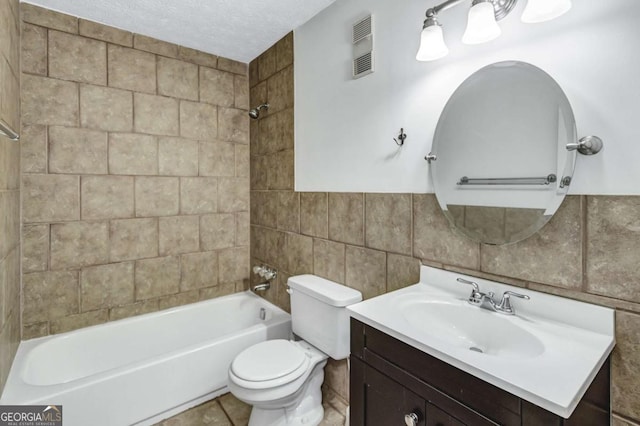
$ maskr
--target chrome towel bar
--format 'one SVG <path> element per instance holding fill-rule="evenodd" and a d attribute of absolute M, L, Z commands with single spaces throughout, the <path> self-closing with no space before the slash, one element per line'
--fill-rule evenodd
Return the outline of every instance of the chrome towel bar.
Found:
<path fill-rule="evenodd" d="M 463 176 L 457 183 L 457 185 L 548 185 L 557 181 L 557 178 L 555 174 L 550 174 L 545 177 L 506 178 L 468 178 L 467 176 Z"/>

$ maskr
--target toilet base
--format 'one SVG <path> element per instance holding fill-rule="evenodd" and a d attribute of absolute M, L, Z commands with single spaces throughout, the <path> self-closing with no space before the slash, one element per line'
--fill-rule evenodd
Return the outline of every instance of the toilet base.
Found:
<path fill-rule="evenodd" d="M 324 378 L 324 366 L 327 362 L 323 362 L 316 366 L 310 378 L 302 391 L 302 396 L 296 399 L 296 403 L 286 407 L 269 409 L 253 406 L 248 426 L 316 426 L 323 420 L 324 414 L 324 410 L 322 406 L 322 397 L 321 388 Z"/>
<path fill-rule="evenodd" d="M 252 410 L 248 426 L 318 426 L 323 419 L 324 415 L 324 410 L 321 404 L 309 411 L 300 415 L 292 415 L 288 416 L 284 409 L 268 410 L 255 407 Z"/>

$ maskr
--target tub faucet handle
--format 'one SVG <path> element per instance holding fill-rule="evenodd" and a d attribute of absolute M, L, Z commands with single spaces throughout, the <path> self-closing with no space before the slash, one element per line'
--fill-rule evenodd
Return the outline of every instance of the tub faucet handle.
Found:
<path fill-rule="evenodd" d="M 277 278 L 277 271 L 271 269 L 267 269 L 263 276 L 267 281 L 271 281 Z"/>
<path fill-rule="evenodd" d="M 267 281 L 271 281 L 277 278 L 277 271 L 266 266 L 259 266 L 257 265 L 252 268 L 253 273 L 258 275 L 263 278 Z"/>

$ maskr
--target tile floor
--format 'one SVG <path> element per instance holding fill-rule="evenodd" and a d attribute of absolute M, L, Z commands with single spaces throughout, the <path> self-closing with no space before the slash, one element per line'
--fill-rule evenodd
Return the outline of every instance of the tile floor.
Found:
<path fill-rule="evenodd" d="M 246 426 L 248 423 L 251 407 L 235 398 L 234 396 L 229 393 L 218 398 L 195 407 L 163 421 L 155 426 L 198 426 L 202 425 L 213 426 Z M 345 417 L 334 408 L 328 404 L 324 404 L 325 412 L 324 419 L 319 426 L 343 426 L 345 421 Z"/>

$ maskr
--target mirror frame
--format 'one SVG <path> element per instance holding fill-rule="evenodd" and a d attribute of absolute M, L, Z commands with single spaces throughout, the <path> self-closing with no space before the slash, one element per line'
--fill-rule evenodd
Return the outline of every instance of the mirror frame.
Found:
<path fill-rule="evenodd" d="M 430 172 L 437 199 L 442 211 L 457 232 L 480 243 L 496 245 L 516 243 L 538 232 L 551 218 L 560 206 L 568 191 L 575 167 L 576 152 L 567 150 L 566 144 L 576 142 L 577 134 L 574 114 L 567 96 L 559 85 L 548 73 L 529 63 L 518 61 L 503 61 L 486 66 L 473 73 L 461 83 L 451 96 L 444 107 L 435 130 L 431 155 L 435 155 L 436 161 L 431 163 Z M 466 121 L 464 116 L 446 114 L 454 109 L 456 102 L 469 102 L 465 98 L 465 90 L 473 92 L 478 90 L 477 81 L 482 81 L 494 74 L 499 77 L 507 69 L 517 71 L 522 69 L 536 78 L 536 84 L 545 83 L 550 94 L 555 94 L 557 103 L 558 117 L 555 128 L 548 127 L 550 133 L 553 129 L 558 135 L 555 153 L 546 155 L 554 155 L 556 175 L 548 174 L 546 183 L 536 182 L 547 186 L 546 192 L 538 191 L 539 199 L 547 196 L 551 200 L 545 205 L 536 205 L 534 209 L 514 208 L 508 204 L 504 205 L 496 205 L 496 201 L 511 194 L 521 198 L 534 193 L 532 183 L 520 186 L 523 181 L 513 183 L 522 177 L 508 177 L 509 183 L 500 176 L 473 176 L 465 182 L 466 175 L 459 178 L 456 188 L 449 179 L 446 186 L 441 184 L 437 171 L 447 165 L 438 151 L 439 146 L 444 143 L 443 130 L 449 125 L 463 126 Z M 483 215 L 488 222 L 502 214 L 505 220 L 502 226 L 503 237 L 485 235 L 476 229 L 465 226 L 467 222 L 478 224 L 484 217 L 466 217 L 469 211 Z M 449 188 L 458 191 L 463 185 L 470 189 L 471 183 L 476 191 L 467 192 L 467 201 L 471 204 L 455 204 L 464 208 L 461 215 L 460 211 L 452 212 L 453 203 L 448 203 L 447 194 L 453 194 Z M 513 127 L 513 116 L 496 114 L 490 109 L 484 118 L 497 128 L 506 128 Z M 509 216 L 513 224 L 530 216 L 533 218 L 507 236 Z M 490 95 L 495 96 L 498 90 L 508 91 L 510 86 L 500 86 L 499 81 L 483 91 L 491 90 Z M 490 197 L 488 208 L 481 213 L 477 200 L 484 195 Z M 474 113 L 473 119 L 478 120 L 477 114 L 482 114 L 483 108 L 467 108 Z M 519 139 L 506 135 L 501 143 L 512 143 Z M 464 192 L 456 192 L 456 198 L 465 198 Z M 525 101 L 517 107 L 522 109 L 529 98 L 524 97 Z M 530 124 L 527 119 L 527 126 L 536 126 L 543 123 Z M 503 99 L 509 99 L 509 93 L 503 95 Z M 527 75 L 523 72 L 521 78 L 525 79 Z M 471 128 L 469 133 L 478 132 Z M 493 214 L 490 209 L 497 209 Z M 470 198 L 477 199 L 471 203 Z M 489 165 L 488 170 L 495 168 Z M 498 184 L 492 179 L 497 178 Z M 518 169 L 517 163 L 513 168 Z"/>

